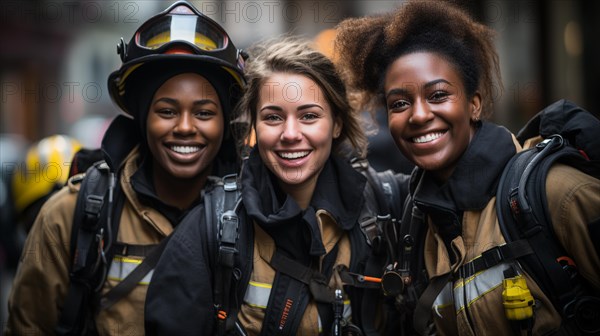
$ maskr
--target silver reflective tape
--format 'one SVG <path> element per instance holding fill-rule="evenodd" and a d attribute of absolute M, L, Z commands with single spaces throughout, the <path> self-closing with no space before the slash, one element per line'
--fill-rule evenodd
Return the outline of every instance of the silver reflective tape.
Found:
<path fill-rule="evenodd" d="M 244 298 L 244 302 L 250 306 L 265 309 L 267 306 L 272 286 L 271 284 L 262 283 L 250 281 Z"/>
<path fill-rule="evenodd" d="M 115 281 L 121 281 L 127 277 L 144 259 L 136 259 L 119 256 L 115 256 L 111 264 L 108 274 L 107 279 Z M 138 283 L 141 285 L 148 285 L 150 282 L 153 273 L 153 269 Z"/>
<path fill-rule="evenodd" d="M 452 290 L 452 283 L 449 281 L 438 295 L 435 300 L 432 307 L 436 315 L 442 317 L 439 311 L 444 308 L 453 304 L 454 302 L 454 294 Z"/>
<path fill-rule="evenodd" d="M 503 263 L 483 271 L 479 272 L 472 276 L 459 282 L 454 289 L 455 307 L 457 313 L 461 310 L 465 308 L 465 302 L 467 307 L 487 293 L 502 285 L 502 282 L 504 278 L 504 271 L 511 266 L 507 263 Z"/>

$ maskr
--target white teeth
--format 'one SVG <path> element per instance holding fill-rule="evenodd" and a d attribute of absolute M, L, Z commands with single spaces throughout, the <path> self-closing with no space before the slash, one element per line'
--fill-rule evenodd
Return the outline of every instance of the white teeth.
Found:
<path fill-rule="evenodd" d="M 444 133 L 445 132 L 437 132 L 435 133 L 431 133 L 421 136 L 413 138 L 413 142 L 418 143 L 424 143 L 432 141 L 441 137 Z"/>
<path fill-rule="evenodd" d="M 200 150 L 200 147 L 194 146 L 171 146 L 171 150 L 175 151 L 175 152 L 183 154 L 187 154 L 196 152 Z"/>
<path fill-rule="evenodd" d="M 308 151 L 302 151 L 300 152 L 279 152 L 278 155 L 283 158 L 288 159 L 296 159 L 307 156 L 310 152 Z"/>

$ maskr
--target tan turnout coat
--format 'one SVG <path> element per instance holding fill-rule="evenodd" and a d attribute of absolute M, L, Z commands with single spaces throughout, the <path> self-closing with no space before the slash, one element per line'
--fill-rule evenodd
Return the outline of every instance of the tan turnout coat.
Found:
<path fill-rule="evenodd" d="M 28 237 L 19 265 L 9 302 L 9 318 L 5 335 L 53 335 L 56 324 L 62 310 L 69 284 L 69 272 L 71 256 L 69 249 L 73 215 L 80 185 L 72 183 L 72 178 L 68 185 L 50 198 L 43 207 Z M 137 169 L 138 152 L 135 150 L 126 158 L 119 182 L 125 195 L 125 201 L 121 218 L 117 240 L 124 243 L 139 245 L 156 244 L 172 232 L 172 224 L 156 210 L 141 203 L 132 188 L 130 180 Z M 144 305 L 147 287 L 147 283 L 145 278 L 131 293 L 108 309 L 100 312 L 95 320 L 100 335 L 144 335 Z M 127 275 L 119 271 L 111 273 L 103 288 L 104 292 L 118 283 L 118 279 Z M 115 256 L 119 260 L 112 263 L 122 265 L 122 270 L 140 262 L 139 257 L 126 258 Z"/>

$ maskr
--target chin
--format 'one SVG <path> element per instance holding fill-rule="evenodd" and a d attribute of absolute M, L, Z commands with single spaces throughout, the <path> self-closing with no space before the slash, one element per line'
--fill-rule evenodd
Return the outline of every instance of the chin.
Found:
<path fill-rule="evenodd" d="M 203 171 L 193 170 L 181 169 L 177 169 L 179 170 L 172 170 L 170 174 L 175 178 L 187 180 L 196 178 L 196 177 L 200 176 Z"/>

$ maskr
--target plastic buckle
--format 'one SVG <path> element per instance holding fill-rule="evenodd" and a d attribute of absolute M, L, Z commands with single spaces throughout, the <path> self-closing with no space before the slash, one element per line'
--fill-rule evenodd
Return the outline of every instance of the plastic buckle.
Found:
<path fill-rule="evenodd" d="M 475 264 L 474 260 L 465 264 L 459 268 L 458 273 L 460 278 L 465 279 L 466 279 L 472 276 L 476 273 Z"/>
<path fill-rule="evenodd" d="M 238 189 L 237 180 L 237 174 L 231 174 L 224 176 L 222 179 L 223 183 L 223 187 L 225 191 L 234 191 Z"/>
<path fill-rule="evenodd" d="M 218 259 L 218 263 L 221 265 L 231 268 L 234 266 L 234 255 L 238 252 L 236 248 L 232 247 L 224 246 L 220 246 L 219 248 Z"/>
<path fill-rule="evenodd" d="M 96 217 L 98 216 L 102 208 L 104 200 L 102 196 L 94 195 L 88 195 L 86 199 L 85 206 L 85 210 L 84 208 L 85 213 L 90 215 Z"/>
<path fill-rule="evenodd" d="M 229 210 L 221 215 L 221 223 L 222 225 L 220 231 L 220 242 L 235 245 L 236 241 L 238 237 L 238 216 L 233 211 Z"/>
<path fill-rule="evenodd" d="M 500 248 L 498 246 L 483 252 L 481 256 L 484 262 L 486 269 L 498 265 L 501 261 L 505 259 Z"/>
<path fill-rule="evenodd" d="M 375 217 L 369 217 L 360 221 L 359 224 L 362 230 L 361 230 L 365 235 L 367 239 L 367 244 L 371 246 L 373 242 L 378 235 L 379 234 L 377 226 L 377 218 Z"/>

